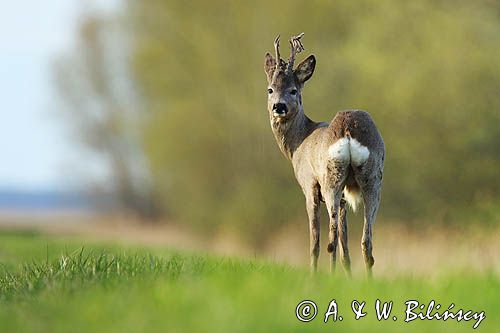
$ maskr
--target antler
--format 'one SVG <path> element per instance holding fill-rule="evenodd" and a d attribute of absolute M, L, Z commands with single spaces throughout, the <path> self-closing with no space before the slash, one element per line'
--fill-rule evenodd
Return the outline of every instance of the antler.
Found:
<path fill-rule="evenodd" d="M 274 51 L 276 54 L 276 69 L 278 69 L 279 68 L 281 64 L 280 49 L 280 35 L 278 35 L 274 41 Z"/>
<path fill-rule="evenodd" d="M 288 63 L 287 71 L 293 71 L 293 68 L 296 54 L 301 53 L 304 49 L 304 47 L 300 39 L 304 36 L 304 32 L 303 32 L 296 36 L 292 36 L 290 39 L 291 50 L 291 54 Z"/>

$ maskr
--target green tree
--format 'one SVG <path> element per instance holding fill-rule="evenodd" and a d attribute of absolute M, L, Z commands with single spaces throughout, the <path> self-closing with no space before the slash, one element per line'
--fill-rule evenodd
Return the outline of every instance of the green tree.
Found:
<path fill-rule="evenodd" d="M 149 219 L 155 217 L 158 213 L 149 179 L 148 171 L 140 145 L 141 141 L 140 124 L 141 115 L 138 111 L 132 86 L 127 85 L 132 82 L 127 74 L 130 70 L 123 52 L 125 48 L 121 26 L 115 20 L 93 16 L 86 16 L 80 27 L 76 48 L 73 53 L 59 58 L 55 65 L 55 82 L 61 97 L 60 110 L 66 122 L 70 125 L 75 141 L 79 143 L 86 153 L 89 153 L 106 166 L 107 178 L 99 181 L 89 179 L 93 176 L 88 173 L 86 182 L 91 190 L 101 198 L 108 197 L 112 199 L 104 202 L 97 200 L 96 204 L 105 209 L 116 208 L 120 211 L 134 214 L 140 217 Z"/>

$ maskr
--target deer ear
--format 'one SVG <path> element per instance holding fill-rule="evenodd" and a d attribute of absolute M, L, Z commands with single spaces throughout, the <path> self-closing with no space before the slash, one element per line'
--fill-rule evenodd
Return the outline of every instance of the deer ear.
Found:
<path fill-rule="evenodd" d="M 264 68 L 265 72 L 267 76 L 268 81 L 270 82 L 274 73 L 276 66 L 276 61 L 270 53 L 266 53 L 265 57 Z"/>
<path fill-rule="evenodd" d="M 305 83 L 313 74 L 315 68 L 316 62 L 315 55 L 311 55 L 308 57 L 300 63 L 294 71 L 294 73 L 301 84 Z"/>

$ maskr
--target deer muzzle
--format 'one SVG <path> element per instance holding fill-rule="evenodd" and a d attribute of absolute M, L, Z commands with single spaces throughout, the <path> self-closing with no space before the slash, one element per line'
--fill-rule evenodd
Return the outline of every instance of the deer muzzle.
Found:
<path fill-rule="evenodd" d="M 288 110 L 286 104 L 282 103 L 276 103 L 275 105 L 274 103 L 272 110 L 274 115 L 276 116 L 283 117 L 287 114 Z"/>

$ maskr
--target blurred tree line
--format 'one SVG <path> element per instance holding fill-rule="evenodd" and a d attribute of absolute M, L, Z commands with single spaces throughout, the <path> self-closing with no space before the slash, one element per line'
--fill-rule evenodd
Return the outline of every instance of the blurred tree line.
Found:
<path fill-rule="evenodd" d="M 257 240 L 263 237 L 262 232 L 305 221 L 304 201 L 289 164 L 280 154 L 271 132 L 266 107 L 266 81 L 263 69 L 263 53 L 273 50 L 273 38 L 279 33 L 284 39 L 304 30 L 306 53 L 315 53 L 318 61 L 315 74 L 303 91 L 305 111 L 314 120 L 331 120 L 337 111 L 350 108 L 365 109 L 372 114 L 385 139 L 387 152 L 382 205 L 379 219 L 397 220 L 407 224 L 421 219 L 430 223 L 491 222 L 498 218 L 500 197 L 500 5 L 494 1 L 348 1 L 253 1 L 152 0 L 148 1 L 126 1 L 121 11 L 110 21 L 120 21 L 117 35 L 127 42 L 119 44 L 114 37 L 106 43 L 89 42 L 89 23 L 95 36 L 109 34 L 110 28 L 95 17 L 88 17 L 82 24 L 81 47 L 84 54 L 89 54 L 78 75 L 73 66 L 66 66 L 59 77 L 70 77 L 91 90 L 73 89 L 73 94 L 90 104 L 70 113 L 90 114 L 97 100 L 111 100 L 102 104 L 105 123 L 87 124 L 90 131 L 104 132 L 96 136 L 100 150 L 113 160 L 116 148 L 109 141 L 126 149 L 112 166 L 117 183 L 130 182 L 124 190 L 129 193 L 142 192 L 152 194 L 139 196 L 149 202 L 156 215 L 164 216 L 205 232 L 223 229 L 233 230 Z M 134 188 L 132 171 L 122 178 L 120 163 L 131 170 L 138 157 L 148 180 L 141 183 L 141 191 Z M 127 84 L 137 99 L 130 113 L 127 98 L 111 97 L 110 90 Z M 123 54 L 127 55 L 124 70 L 130 76 L 118 76 L 111 70 Z M 65 89 L 61 89 L 63 99 L 74 98 Z M 124 152 L 131 147 L 139 151 L 132 154 Z M 81 125 L 79 116 L 68 119 Z"/>

